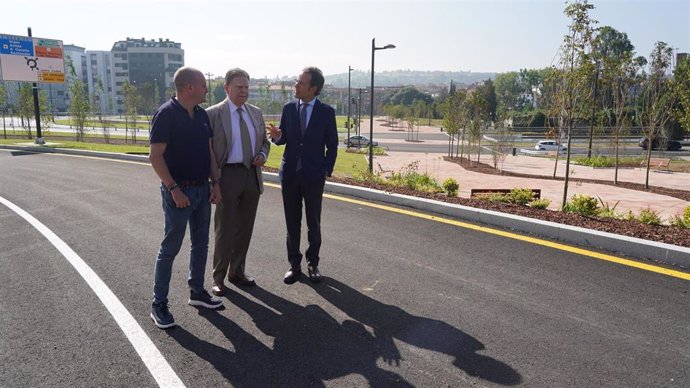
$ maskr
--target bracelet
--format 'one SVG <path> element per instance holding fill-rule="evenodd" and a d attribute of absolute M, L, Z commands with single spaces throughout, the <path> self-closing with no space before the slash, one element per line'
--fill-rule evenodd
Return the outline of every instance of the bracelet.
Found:
<path fill-rule="evenodd" d="M 176 189 L 180 187 L 179 186 L 175 181 L 174 183 L 167 187 L 168 191 L 171 192 Z"/>
<path fill-rule="evenodd" d="M 215 179 L 210 179 L 209 182 L 212 185 L 219 184 L 219 181 Z"/>

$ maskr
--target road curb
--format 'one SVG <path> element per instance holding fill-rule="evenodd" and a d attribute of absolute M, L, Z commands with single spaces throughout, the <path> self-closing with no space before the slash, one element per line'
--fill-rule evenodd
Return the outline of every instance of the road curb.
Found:
<path fill-rule="evenodd" d="M 333 193 L 425 211 L 460 219 L 551 239 L 587 248 L 612 252 L 635 258 L 661 262 L 690 269 L 690 248 L 603 232 L 524 217 L 433 200 L 392 193 L 373 189 L 330 182 L 326 182 L 326 191 Z M 148 162 L 148 156 L 79 150 L 59 149 L 37 146 L 24 146 L 0 145 L 0 148 L 22 151 L 50 153 L 58 153 L 125 160 L 144 162 Z M 278 174 L 264 171 L 264 180 L 268 182 L 279 183 Z"/>

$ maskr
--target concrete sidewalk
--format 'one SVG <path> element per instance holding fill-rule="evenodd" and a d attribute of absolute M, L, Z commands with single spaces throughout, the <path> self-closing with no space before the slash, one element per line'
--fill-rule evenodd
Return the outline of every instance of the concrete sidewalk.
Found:
<path fill-rule="evenodd" d="M 418 161 L 418 171 L 432 176 L 441 183 L 448 178 L 454 178 L 460 184 L 459 197 L 469 198 L 471 189 L 488 188 L 513 188 L 520 187 L 541 189 L 543 198 L 551 199 L 550 209 L 560 209 L 563 193 L 564 181 L 503 176 L 478 173 L 469 171 L 455 163 L 443 161 L 443 153 L 388 152 L 386 156 L 376 156 L 374 160 L 375 170 L 380 166 L 385 171 L 398 171 L 413 162 Z M 582 194 L 600 198 L 612 208 L 618 201 L 615 211 L 621 213 L 631 210 L 636 214 L 645 209 L 650 209 L 658 213 L 664 221 L 675 215 L 681 215 L 690 202 L 667 196 L 616 187 L 611 185 L 583 183 L 570 181 L 567 198 L 577 194 Z M 549 177 L 553 174 L 554 160 L 550 158 L 520 155 L 514 156 L 508 155 L 502 165 L 503 170 L 512 172 Z M 690 173 L 673 173 L 651 171 L 649 177 L 649 185 L 690 191 Z M 614 168 L 595 168 L 571 164 L 569 177 L 613 181 Z M 625 168 L 618 171 L 618 180 L 645 184 L 645 168 Z M 558 164 L 556 176 L 564 177 L 565 172 L 565 159 L 560 159 Z M 419 133 L 439 133 L 439 128 L 422 126 Z M 376 121 L 375 132 L 391 132 L 390 128 L 381 126 L 382 121 Z M 482 155 L 481 162 L 493 165 L 491 155 Z M 427 143 L 440 143 L 437 141 L 428 141 Z"/>

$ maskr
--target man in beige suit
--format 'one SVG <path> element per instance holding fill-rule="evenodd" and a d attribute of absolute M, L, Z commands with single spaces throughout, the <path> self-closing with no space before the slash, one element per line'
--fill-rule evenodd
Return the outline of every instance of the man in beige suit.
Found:
<path fill-rule="evenodd" d="M 253 230 L 260 194 L 263 193 L 262 168 L 268 156 L 270 145 L 266 135 L 265 124 L 261 110 L 257 107 L 246 103 L 248 97 L 249 81 L 249 74 L 242 69 L 234 68 L 226 73 L 224 86 L 227 96 L 225 100 L 207 109 L 209 118 L 214 135 L 213 146 L 219 171 L 222 201 L 217 204 L 214 218 L 215 244 L 213 259 L 213 275 L 214 283 L 212 290 L 213 294 L 220 296 L 225 294 L 226 288 L 224 281 L 226 276 L 231 283 L 240 286 L 255 286 L 255 280 L 245 272 L 246 257 Z"/>

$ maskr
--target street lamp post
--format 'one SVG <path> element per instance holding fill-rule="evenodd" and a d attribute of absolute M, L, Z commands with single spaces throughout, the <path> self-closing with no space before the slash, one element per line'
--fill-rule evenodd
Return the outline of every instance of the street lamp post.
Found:
<path fill-rule="evenodd" d="M 397 46 L 390 44 L 388 44 L 382 47 L 375 47 L 375 38 L 372 38 L 371 53 L 372 64 L 371 67 L 371 80 L 370 103 L 370 127 L 369 150 L 369 172 L 373 174 L 373 126 L 374 104 L 374 85 L 375 51 L 395 48 Z"/>
<path fill-rule="evenodd" d="M 352 70 L 351 66 L 348 66 L 348 95 L 347 99 L 348 103 L 348 108 L 347 125 L 346 123 L 347 129 L 347 136 L 346 147 L 349 148 L 350 129 L 351 107 L 351 74 Z"/>

